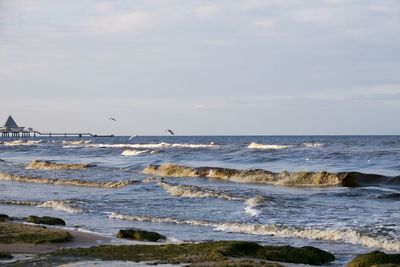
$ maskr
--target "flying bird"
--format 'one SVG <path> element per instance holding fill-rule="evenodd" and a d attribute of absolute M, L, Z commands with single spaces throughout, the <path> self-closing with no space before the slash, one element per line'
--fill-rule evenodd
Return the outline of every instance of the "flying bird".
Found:
<path fill-rule="evenodd" d="M 109 117 L 108 120 L 117 121 L 117 119 L 113 117 Z"/>
<path fill-rule="evenodd" d="M 171 129 L 167 129 L 166 132 L 168 132 L 172 135 L 176 135 L 174 133 Z"/>
<path fill-rule="evenodd" d="M 136 137 L 138 135 L 133 135 L 129 138 L 128 142 L 129 141 Z"/>

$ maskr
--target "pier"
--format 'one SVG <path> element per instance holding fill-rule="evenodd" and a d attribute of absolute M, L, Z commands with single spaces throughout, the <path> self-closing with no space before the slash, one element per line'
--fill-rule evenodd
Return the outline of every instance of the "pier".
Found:
<path fill-rule="evenodd" d="M 114 137 L 114 134 L 108 135 L 100 135 L 89 133 L 65 132 L 59 133 L 61 132 L 51 132 L 43 133 L 38 131 L 31 128 L 25 129 L 25 127 L 21 127 L 17 125 L 13 118 L 10 115 L 3 127 L 0 127 L 0 137 L 9 138 L 20 138 L 43 137 L 80 137 L 78 138 L 85 137 Z"/>

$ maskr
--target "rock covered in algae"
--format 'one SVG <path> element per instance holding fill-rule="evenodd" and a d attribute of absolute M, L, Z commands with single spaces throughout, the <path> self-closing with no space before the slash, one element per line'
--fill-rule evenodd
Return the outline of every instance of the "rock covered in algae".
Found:
<path fill-rule="evenodd" d="M 61 250 L 53 254 L 55 256 L 67 256 L 107 260 L 142 261 L 148 261 L 172 263 L 198 263 L 213 262 L 215 266 L 226 266 L 222 262 L 233 258 L 239 261 L 245 260 L 266 260 L 317 265 L 325 264 L 334 260 L 336 258 L 331 253 L 312 247 L 303 247 L 297 248 L 289 246 L 262 246 L 254 242 L 234 241 L 213 241 L 215 242 L 174 244 L 158 245 L 147 245 L 99 246 L 88 248 L 66 249 Z M 236 265 L 240 267 L 245 265 Z"/>
<path fill-rule="evenodd" d="M 66 242 L 72 239 L 72 237 L 70 233 L 66 231 L 55 230 L 51 229 L 47 229 L 43 227 L 37 226 L 27 225 L 19 223 L 4 222 L 0 222 L 0 244 L 25 243 L 31 243 L 35 244 L 46 243 L 50 242 L 51 243 Z"/>
<path fill-rule="evenodd" d="M 165 240 L 166 238 L 167 237 L 156 232 L 152 232 L 139 229 L 122 229 L 118 232 L 117 237 L 119 238 L 130 239 L 140 241 L 145 241 L 156 242 L 160 240 Z"/>
<path fill-rule="evenodd" d="M 65 222 L 64 220 L 59 218 L 46 216 L 40 217 L 31 215 L 26 218 L 26 221 L 31 223 L 38 224 L 57 225 L 65 226 Z"/>
<path fill-rule="evenodd" d="M 0 259 L 12 259 L 13 257 L 10 253 L 4 252 L 0 252 Z"/>
<path fill-rule="evenodd" d="M 385 267 L 400 266 L 400 254 L 387 254 L 383 252 L 379 251 L 372 251 L 372 252 L 365 254 L 359 255 L 355 258 L 349 263 L 348 262 L 347 267 Z"/>
<path fill-rule="evenodd" d="M 0 222 L 3 222 L 11 219 L 10 218 L 8 215 L 4 214 L 0 214 Z"/>

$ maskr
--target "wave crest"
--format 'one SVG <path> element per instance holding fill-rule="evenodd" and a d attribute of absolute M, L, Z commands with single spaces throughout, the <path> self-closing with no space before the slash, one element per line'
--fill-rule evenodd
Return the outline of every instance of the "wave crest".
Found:
<path fill-rule="evenodd" d="M 83 140 L 71 141 L 67 141 L 65 140 L 61 143 L 64 145 L 76 145 L 89 144 L 93 142 L 90 140 Z"/>
<path fill-rule="evenodd" d="M 143 171 L 143 173 L 152 175 L 176 177 L 203 177 L 227 180 L 235 182 L 268 184 L 288 186 L 332 186 L 341 184 L 344 175 L 339 173 L 321 172 L 288 172 L 276 173 L 260 169 L 248 170 L 243 170 L 224 168 L 202 167 L 195 168 L 168 163 L 169 164 L 153 165 L 147 166 Z"/>
<path fill-rule="evenodd" d="M 36 145 L 42 142 L 41 140 L 16 140 L 14 141 L 9 141 L 3 142 L 1 143 L 5 146 L 31 146 Z"/>
<path fill-rule="evenodd" d="M 261 144 L 254 142 L 253 142 L 247 147 L 250 149 L 270 150 L 276 150 L 283 149 L 291 147 L 290 145 L 286 145 L 268 144 Z"/>
<path fill-rule="evenodd" d="M 0 172 L 0 180 L 12 181 L 16 182 L 27 183 L 50 184 L 55 185 L 80 186 L 88 187 L 111 188 L 116 188 L 125 187 L 129 185 L 138 183 L 139 181 L 135 180 L 115 181 L 108 181 L 104 182 L 98 181 L 88 181 L 76 179 L 67 179 L 51 178 L 33 177 L 18 175 L 11 174 L 2 172 Z"/>
<path fill-rule="evenodd" d="M 125 150 L 120 154 L 123 156 L 136 156 L 147 152 L 150 150 Z"/>
<path fill-rule="evenodd" d="M 318 148 L 324 146 L 324 144 L 322 143 L 304 143 L 302 144 L 306 147 L 313 148 Z"/>
<path fill-rule="evenodd" d="M 204 144 L 200 144 L 178 143 L 172 143 L 160 142 L 162 143 L 148 144 L 84 144 L 84 147 L 97 148 L 121 148 L 144 149 L 160 149 L 175 148 L 198 149 L 202 149 L 217 148 L 220 146 L 213 144 L 215 143 Z M 80 145 L 66 145 L 62 147 L 65 148 L 77 148 L 82 146 Z"/>
<path fill-rule="evenodd" d="M 26 168 L 28 169 L 41 170 L 74 170 L 85 169 L 91 167 L 95 166 L 94 165 L 88 164 L 77 164 L 57 163 L 48 161 L 38 160 L 34 160 L 28 164 Z"/>
<path fill-rule="evenodd" d="M 130 221 L 143 221 L 157 223 L 163 223 L 184 224 L 196 226 L 212 227 L 216 231 L 220 231 L 236 233 L 241 233 L 255 235 L 259 235 L 276 236 L 286 238 L 297 238 L 315 240 L 337 241 L 360 245 L 373 248 L 381 248 L 394 251 L 400 251 L 400 240 L 394 240 L 381 236 L 374 237 L 363 234 L 355 230 L 345 228 L 337 229 L 319 229 L 310 227 L 306 228 L 289 226 L 272 224 L 267 225 L 229 222 L 215 222 L 196 220 L 185 220 L 174 218 L 161 218 L 146 216 L 139 216 L 129 215 L 112 212 L 109 216 L 111 218 Z"/>
<path fill-rule="evenodd" d="M 71 213 L 79 213 L 83 212 L 83 210 L 77 207 L 77 206 L 73 201 L 67 200 L 59 200 L 37 201 L 31 201 L 9 200 L 0 200 L 0 205 L 8 205 L 29 206 L 34 206 L 44 208 L 49 208 L 66 212 Z"/>
<path fill-rule="evenodd" d="M 174 184 L 159 180 L 157 184 L 161 187 L 172 196 L 180 197 L 197 198 L 214 198 L 228 200 L 240 201 L 244 201 L 245 205 L 244 211 L 251 216 L 258 216 L 262 211 L 256 208 L 260 207 L 268 199 L 263 196 L 258 196 L 250 198 L 246 198 L 242 196 L 236 196 L 232 194 L 225 192 L 221 190 L 216 190 L 192 185 L 188 185 Z"/>
<path fill-rule="evenodd" d="M 201 187 L 192 185 L 179 185 L 170 183 L 163 181 L 158 181 L 158 185 L 161 187 L 171 195 L 180 197 L 199 198 L 216 198 L 230 200 L 245 200 L 240 197 L 236 197 L 229 194 L 220 190 L 215 190 Z"/>

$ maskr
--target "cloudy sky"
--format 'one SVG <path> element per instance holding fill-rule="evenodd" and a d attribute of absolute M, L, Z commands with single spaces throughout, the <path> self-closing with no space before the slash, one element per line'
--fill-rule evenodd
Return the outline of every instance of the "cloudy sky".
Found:
<path fill-rule="evenodd" d="M 109 1 L 87 0 L 0 0 L 0 120 L 5 120 L 8 114 L 13 114 L 18 123 L 45 131 L 88 131 L 100 133 L 165 135 L 165 128 L 173 128 L 178 134 L 191 135 L 234 134 L 400 134 L 400 0 L 222 0 L 218 1 L 182 0 L 115 0 Z M 109 116 L 117 117 L 118 123 L 107 121 Z"/>

